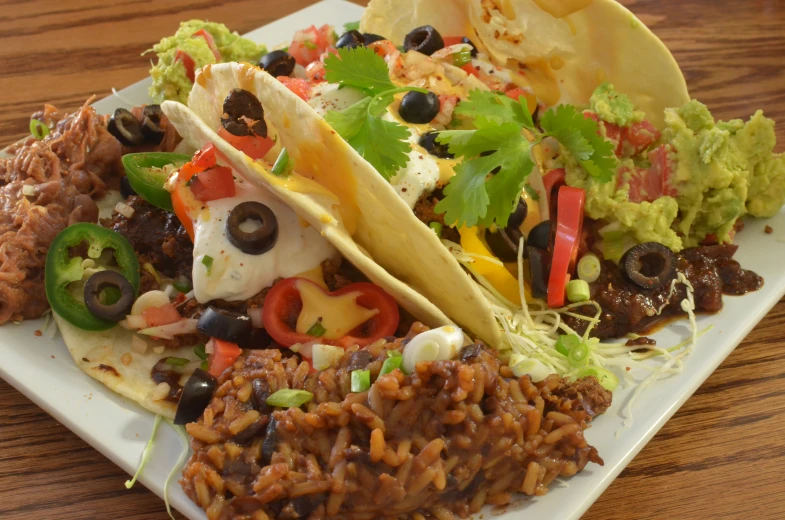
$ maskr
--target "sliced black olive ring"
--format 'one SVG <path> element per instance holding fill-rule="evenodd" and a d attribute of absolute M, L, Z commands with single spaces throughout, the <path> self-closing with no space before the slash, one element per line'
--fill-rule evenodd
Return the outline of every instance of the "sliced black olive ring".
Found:
<path fill-rule="evenodd" d="M 437 142 L 438 132 L 431 131 L 426 133 L 421 136 L 418 142 L 420 146 L 421 146 L 430 154 L 440 158 L 451 159 L 455 157 L 451 152 L 450 154 L 448 145 Z"/>
<path fill-rule="evenodd" d="M 355 30 L 350 30 L 343 34 L 337 41 L 335 45 L 336 48 L 344 48 L 351 49 L 356 47 L 365 45 L 365 38 L 359 31 Z"/>
<path fill-rule="evenodd" d="M 197 330 L 205 335 L 234 343 L 244 343 L 250 336 L 252 329 L 251 321 L 249 316 L 219 309 L 211 306 L 201 315 L 197 323 Z"/>
<path fill-rule="evenodd" d="M 551 251 L 553 242 L 553 228 L 551 220 L 546 220 L 539 223 L 530 230 L 527 239 L 527 245 L 545 251 Z"/>
<path fill-rule="evenodd" d="M 647 242 L 635 246 L 627 251 L 621 258 L 620 265 L 622 272 L 630 282 L 644 289 L 653 289 L 658 288 L 672 279 L 676 270 L 676 257 L 672 250 L 662 244 L 655 242 Z"/>
<path fill-rule="evenodd" d="M 264 117 L 264 111 L 261 103 L 257 97 L 252 93 L 246 90 L 235 88 L 226 97 L 223 104 L 223 113 L 221 117 L 221 124 L 231 135 L 240 136 L 255 135 L 261 137 L 267 137 L 267 127 Z"/>
<path fill-rule="evenodd" d="M 276 216 L 268 206 L 256 201 L 247 201 L 237 205 L 231 212 L 226 222 L 226 231 L 229 241 L 244 253 L 256 255 L 262 254 L 270 250 L 276 244 L 278 236 L 278 225 Z M 246 232 L 240 226 L 247 221 L 256 221 L 260 226 L 252 232 Z"/>
<path fill-rule="evenodd" d="M 535 298 L 546 299 L 549 280 L 551 261 L 551 253 L 545 250 L 539 248 L 526 246 L 526 251 L 528 272 L 527 272 L 530 283 L 532 294 Z"/>
<path fill-rule="evenodd" d="M 528 206 L 526 202 L 523 198 L 520 198 L 514 210 L 510 216 L 508 220 L 507 226 L 513 228 L 517 228 L 521 226 L 525 220 L 528 215 Z"/>
<path fill-rule="evenodd" d="M 363 33 L 363 44 L 367 46 L 374 42 L 379 41 L 386 40 L 387 38 L 383 36 L 377 34 L 371 33 Z"/>
<path fill-rule="evenodd" d="M 429 25 L 425 25 L 414 29 L 405 36 L 404 41 L 404 50 L 407 51 L 413 50 L 429 56 L 440 49 L 444 48 L 444 42 L 441 36 L 435 28 Z"/>
<path fill-rule="evenodd" d="M 478 51 L 475 45 L 468 37 L 464 36 L 461 41 L 461 43 L 470 45 L 471 47 L 470 55 L 473 58 L 477 57 L 478 53 Z"/>
<path fill-rule="evenodd" d="M 282 50 L 274 50 L 260 58 L 259 66 L 274 77 L 285 76 L 289 76 L 294 70 L 296 62 L 293 56 Z"/>
<path fill-rule="evenodd" d="M 90 313 L 98 318 L 114 322 L 118 322 L 124 319 L 130 313 L 135 297 L 135 292 L 130 282 L 120 273 L 110 270 L 98 271 L 90 276 L 84 286 L 84 296 L 85 304 Z M 119 298 L 112 303 L 106 303 L 106 298 L 110 296 L 104 292 L 113 287 L 119 294 Z"/>
<path fill-rule="evenodd" d="M 131 112 L 123 108 L 117 108 L 107 124 L 107 130 L 122 144 L 128 146 L 135 146 L 144 143 L 144 136 L 139 122 Z"/>
<path fill-rule="evenodd" d="M 432 92 L 424 93 L 412 91 L 406 94 L 401 101 L 399 108 L 399 114 L 404 121 L 415 124 L 426 124 L 433 120 L 438 114 L 440 110 L 440 102 L 438 96 Z"/>
<path fill-rule="evenodd" d="M 517 262 L 518 248 L 522 234 L 520 230 L 516 227 L 508 227 L 503 229 L 499 229 L 494 232 L 486 230 L 485 238 L 488 245 L 495 256 L 504 262 Z"/>
<path fill-rule="evenodd" d="M 174 424 L 181 425 L 196 421 L 202 414 L 211 401 L 214 392 L 217 386 L 217 380 L 207 372 L 198 367 L 189 378 L 184 387 L 178 403 L 174 420 Z"/>
<path fill-rule="evenodd" d="M 165 135 L 165 132 L 161 126 L 161 122 L 163 115 L 160 105 L 153 104 L 155 105 L 147 105 L 143 108 L 142 115 L 141 130 L 146 142 L 157 145 L 161 143 Z"/>

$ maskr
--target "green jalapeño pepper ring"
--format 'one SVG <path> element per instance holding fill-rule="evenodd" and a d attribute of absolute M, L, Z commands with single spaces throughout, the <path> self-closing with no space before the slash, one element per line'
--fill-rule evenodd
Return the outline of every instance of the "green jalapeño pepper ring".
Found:
<path fill-rule="evenodd" d="M 88 247 L 87 254 L 88 259 L 98 260 L 106 249 L 112 249 L 117 266 L 111 268 L 124 276 L 132 286 L 135 297 L 138 293 L 140 279 L 138 262 L 134 249 L 125 237 L 113 231 L 91 223 L 79 223 L 68 227 L 57 235 L 51 245 L 47 255 L 45 270 L 45 286 L 47 298 L 53 310 L 71 324 L 84 330 L 93 331 L 107 330 L 117 324 L 97 317 L 88 310 L 83 300 L 75 296 L 76 292 L 68 288 L 71 283 L 82 280 L 85 274 L 84 257 L 70 257 L 69 250 L 86 242 Z"/>
<path fill-rule="evenodd" d="M 164 186 L 171 172 L 178 169 L 183 165 L 191 160 L 191 156 L 182 154 L 162 152 L 142 152 L 123 155 L 122 160 L 129 183 L 136 193 L 149 203 L 168 211 L 173 211 L 171 196 Z"/>

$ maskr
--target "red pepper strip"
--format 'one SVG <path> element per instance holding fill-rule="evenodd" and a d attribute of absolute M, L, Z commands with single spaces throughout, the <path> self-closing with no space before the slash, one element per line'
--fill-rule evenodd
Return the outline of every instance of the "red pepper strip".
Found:
<path fill-rule="evenodd" d="M 200 37 L 204 38 L 207 44 L 214 56 L 217 62 L 221 63 L 221 56 L 214 39 L 212 35 L 204 29 L 201 29 L 193 33 L 192 37 Z"/>
<path fill-rule="evenodd" d="M 233 365 L 237 358 L 241 355 L 242 351 L 237 344 L 215 338 L 211 338 L 213 353 L 209 356 L 208 361 L 209 373 L 215 377 L 219 377 L 225 370 Z"/>
<path fill-rule="evenodd" d="M 565 300 L 565 289 L 577 257 L 584 215 L 585 192 L 581 189 L 569 186 L 563 186 L 559 189 L 558 198 L 557 227 L 548 288 L 548 306 L 552 308 L 563 307 Z"/>
<path fill-rule="evenodd" d="M 187 78 L 193 83 L 195 80 L 195 63 L 191 56 L 181 50 L 177 50 L 175 57 L 174 62 L 182 62 L 185 69 Z"/>
<path fill-rule="evenodd" d="M 263 158 L 271 148 L 275 145 L 275 141 L 268 137 L 260 137 L 252 135 L 244 136 L 235 136 L 221 127 L 218 131 L 218 135 L 235 148 L 244 153 L 254 160 Z"/>
<path fill-rule="evenodd" d="M 191 181 L 190 188 L 195 199 L 201 202 L 207 202 L 233 196 L 235 195 L 235 183 L 231 168 L 223 166 L 215 166 L 197 174 Z"/>
<path fill-rule="evenodd" d="M 542 179 L 545 190 L 545 196 L 548 203 L 550 221 L 555 221 L 557 213 L 559 188 L 565 184 L 566 173 L 564 168 L 559 168 L 548 172 Z"/>
<path fill-rule="evenodd" d="M 159 307 L 146 308 L 142 313 L 148 327 L 156 327 L 171 324 L 180 321 L 182 317 L 177 310 L 174 305 L 170 303 Z"/>
<path fill-rule="evenodd" d="M 316 341 L 323 344 L 335 345 L 347 348 L 353 345 L 365 346 L 381 338 L 394 334 L 399 324 L 399 313 L 396 301 L 381 288 L 371 283 L 365 282 L 351 284 L 337 291 L 329 293 L 332 297 L 354 292 L 362 293 L 356 300 L 356 304 L 369 309 L 378 308 L 378 313 L 343 337 L 331 340 L 297 332 L 296 327 L 297 320 L 302 309 L 302 300 L 296 284 L 303 283 L 313 284 L 326 293 L 324 289 L 308 279 L 294 277 L 282 280 L 271 288 L 265 299 L 262 318 L 265 329 L 278 344 L 288 347 L 295 344 Z"/>
<path fill-rule="evenodd" d="M 459 67 L 467 73 L 467 74 L 472 75 L 476 77 L 479 77 L 479 73 L 477 68 L 473 65 L 471 63 L 467 63 L 461 67 Z"/>
<path fill-rule="evenodd" d="M 444 47 L 448 47 L 454 45 L 462 43 L 462 36 L 445 36 L 443 37 Z"/>
<path fill-rule="evenodd" d="M 175 213 L 193 242 L 194 236 L 194 229 L 192 220 L 188 213 L 188 202 L 192 196 L 192 193 L 186 192 L 188 188 L 187 183 L 198 173 L 215 165 L 216 163 L 216 150 L 212 144 L 208 144 L 196 153 L 191 161 L 182 166 L 178 172 L 173 192 L 171 193 L 172 205 Z"/>

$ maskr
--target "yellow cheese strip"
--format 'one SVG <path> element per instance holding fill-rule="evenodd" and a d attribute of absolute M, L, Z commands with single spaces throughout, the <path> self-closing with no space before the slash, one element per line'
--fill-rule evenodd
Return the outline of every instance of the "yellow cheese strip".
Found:
<path fill-rule="evenodd" d="M 362 294 L 358 292 L 352 292 L 336 296 L 327 294 L 321 289 L 310 283 L 298 281 L 297 288 L 300 293 L 303 305 L 297 321 L 296 332 L 305 334 L 318 320 L 326 331 L 322 337 L 326 339 L 340 339 L 352 330 L 377 314 L 380 310 L 365 308 L 357 304 L 356 299 Z"/>

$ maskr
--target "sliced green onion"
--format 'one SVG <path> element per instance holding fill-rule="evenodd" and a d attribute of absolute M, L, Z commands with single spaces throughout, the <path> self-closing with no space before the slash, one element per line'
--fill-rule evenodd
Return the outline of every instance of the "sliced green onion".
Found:
<path fill-rule="evenodd" d="M 403 359 L 403 355 L 396 355 L 388 358 L 383 364 L 379 375 L 381 376 L 392 372 L 396 369 L 401 369 Z"/>
<path fill-rule="evenodd" d="M 469 63 L 470 63 L 472 59 L 471 55 L 471 51 L 467 49 L 464 49 L 459 52 L 453 55 L 453 65 L 460 68 Z"/>
<path fill-rule="evenodd" d="M 37 140 L 41 140 L 48 136 L 50 132 L 50 128 L 41 121 L 37 119 L 32 119 L 29 126 L 30 132 Z"/>
<path fill-rule="evenodd" d="M 308 40 L 304 40 L 303 43 L 304 46 L 309 49 L 314 50 L 318 48 L 317 44 Z"/>
<path fill-rule="evenodd" d="M 575 368 L 579 368 L 587 364 L 590 351 L 588 345 L 580 341 L 577 345 L 570 349 L 568 356 L 568 360 L 571 366 Z"/>
<path fill-rule="evenodd" d="M 201 363 L 200 368 L 203 370 L 207 371 L 209 368 L 209 364 L 207 360 L 205 360 Z"/>
<path fill-rule="evenodd" d="M 569 281 L 566 286 L 566 294 L 568 301 L 574 303 L 588 301 L 590 298 L 590 290 L 588 282 L 582 279 L 575 279 Z"/>
<path fill-rule="evenodd" d="M 205 255 L 202 259 L 201 263 L 206 266 L 207 271 L 207 275 L 210 277 L 214 259 L 209 255 Z"/>
<path fill-rule="evenodd" d="M 367 391 L 370 387 L 370 370 L 354 370 L 351 374 L 351 392 L 357 393 Z"/>
<path fill-rule="evenodd" d="M 594 376 L 603 387 L 611 392 L 615 390 L 619 383 L 618 377 L 612 372 L 604 368 L 592 366 L 588 367 L 585 367 L 580 370 L 576 376 L 578 379 L 589 376 Z"/>
<path fill-rule="evenodd" d="M 319 319 L 309 328 L 306 334 L 316 337 L 322 337 L 326 333 L 326 329 L 323 326 L 320 319 Z"/>
<path fill-rule="evenodd" d="M 283 408 L 292 408 L 299 407 L 309 402 L 313 397 L 312 393 L 304 390 L 288 389 L 280 389 L 267 398 L 266 403 L 271 406 Z"/>
<path fill-rule="evenodd" d="M 528 374 L 533 382 L 539 382 L 547 378 L 551 371 L 545 364 L 538 360 L 533 358 L 528 358 L 520 353 L 513 353 L 510 357 L 508 364 L 516 377 L 521 377 Z"/>
<path fill-rule="evenodd" d="M 207 356 L 205 344 L 198 344 L 198 345 L 194 347 L 194 353 L 199 359 L 206 360 Z"/>
<path fill-rule="evenodd" d="M 185 294 L 186 294 L 191 290 L 191 286 L 190 285 L 187 281 L 181 280 L 177 280 L 172 282 L 173 287 L 179 292 Z"/>
<path fill-rule="evenodd" d="M 599 258 L 593 253 L 589 253 L 580 258 L 577 267 L 578 278 L 588 283 L 593 283 L 598 279 L 601 272 L 601 263 Z"/>
<path fill-rule="evenodd" d="M 566 357 L 569 356 L 570 351 L 576 346 L 581 343 L 580 339 L 577 335 L 573 334 L 567 335 L 560 335 L 556 342 L 555 348 L 558 352 Z"/>
<path fill-rule="evenodd" d="M 433 221 L 435 222 L 429 222 L 429 227 L 435 232 L 437 236 L 441 237 L 443 229 L 443 225 L 441 223 Z"/>
<path fill-rule="evenodd" d="M 158 429 L 163 417 L 160 415 L 156 415 L 150 437 L 143 450 L 139 465 L 131 480 L 126 481 L 125 484 L 126 489 L 131 489 L 149 461 L 152 451 L 152 446 Z"/>
<path fill-rule="evenodd" d="M 189 363 L 191 361 L 185 358 L 171 357 L 167 357 L 165 363 L 174 366 L 183 366 Z"/>
<path fill-rule="evenodd" d="M 535 201 L 539 201 L 539 195 L 537 192 L 530 184 L 526 183 L 524 186 L 524 189 L 531 199 Z"/>
<path fill-rule="evenodd" d="M 396 350 L 391 349 L 386 351 L 387 355 L 388 358 L 397 357 L 402 357 L 402 353 Z"/>
<path fill-rule="evenodd" d="M 277 176 L 282 177 L 287 177 L 291 171 L 289 154 L 285 147 L 283 148 L 280 153 L 273 166 L 271 170 L 271 173 Z"/>

